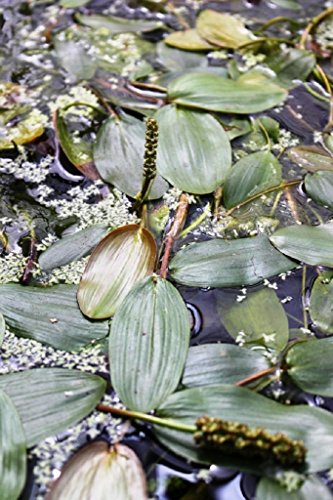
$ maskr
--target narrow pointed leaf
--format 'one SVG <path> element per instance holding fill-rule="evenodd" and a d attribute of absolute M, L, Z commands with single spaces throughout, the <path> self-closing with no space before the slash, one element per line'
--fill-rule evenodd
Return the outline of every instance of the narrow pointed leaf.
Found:
<path fill-rule="evenodd" d="M 247 424 L 252 427 L 262 427 L 272 433 L 281 432 L 294 439 L 303 440 L 307 449 L 306 462 L 311 473 L 332 467 L 333 461 L 333 415 L 327 411 L 303 405 L 288 406 L 271 400 L 263 396 L 244 388 L 227 385 L 212 385 L 179 391 L 169 396 L 157 411 L 157 415 L 164 418 L 169 418 L 177 422 L 192 425 L 199 416 L 207 415 Z M 257 460 L 241 458 L 230 455 L 223 454 L 217 450 L 206 451 L 195 445 L 192 435 L 184 432 L 155 427 L 154 432 L 163 444 L 178 454 L 196 462 L 205 462 L 251 470 L 257 474 L 264 471 L 268 464 L 264 464 Z"/>
<path fill-rule="evenodd" d="M 288 154 L 289 159 L 295 163 L 300 167 L 310 172 L 324 171 L 333 171 L 333 157 L 324 150 L 316 146 L 297 146 L 289 149 Z"/>
<path fill-rule="evenodd" d="M 6 327 L 5 320 L 3 314 L 0 313 L 0 347 L 1 347 L 3 340 L 5 332 Z"/>
<path fill-rule="evenodd" d="M 237 302 L 235 296 L 231 294 L 218 301 L 217 308 L 222 322 L 230 335 L 235 339 L 239 339 L 242 344 L 249 347 L 260 345 L 278 351 L 282 351 L 285 347 L 288 341 L 289 335 L 288 320 L 285 312 L 274 290 L 268 288 L 264 288 L 258 291 L 249 292 L 246 297 L 242 302 Z"/>
<path fill-rule="evenodd" d="M 139 32 L 144 32 L 151 31 L 158 28 L 162 26 L 162 23 L 159 21 L 155 21 L 140 19 L 127 19 L 122 17 L 114 16 L 92 15 L 86 15 L 76 14 L 75 19 L 80 23 L 86 26 L 97 29 L 104 28 L 108 29 L 112 34 L 120 33 Z"/>
<path fill-rule="evenodd" d="M 205 194 L 213 191 L 222 184 L 227 172 L 231 165 L 231 149 L 228 137 L 222 126 L 209 114 L 182 109 L 172 105 L 163 107 L 156 115 L 158 120 L 160 137 L 159 141 L 157 165 L 159 173 L 176 187 L 184 191 L 197 194 Z"/>
<path fill-rule="evenodd" d="M 57 285 L 49 288 L 39 287 L 28 287 L 17 284 L 5 284 L 0 286 L 0 309 L 6 320 L 12 332 L 19 336 L 33 339 L 55 348 L 67 351 L 75 351 L 86 345 L 104 337 L 108 334 L 108 326 L 107 322 L 94 323 L 83 317 L 77 304 L 76 297 L 77 287 L 72 285 Z"/>
<path fill-rule="evenodd" d="M 80 259 L 90 253 L 91 251 L 106 234 L 108 230 L 107 226 L 97 225 L 79 231 L 73 234 L 66 235 L 46 249 L 39 257 L 38 261 L 43 271 L 49 271 L 53 269 L 67 264 Z"/>
<path fill-rule="evenodd" d="M 26 475 L 26 441 L 23 427 L 16 409 L 13 403 L 6 393 L 0 390 L 0 440 L 1 444 L 0 449 L 0 496 L 1 500 L 15 500 L 19 497 L 25 483 Z"/>
<path fill-rule="evenodd" d="M 114 230 L 99 243 L 93 252 L 83 273 L 79 287 L 77 297 L 81 311 L 87 316 L 94 319 L 109 318 L 114 314 L 126 296 L 136 283 L 153 272 L 156 258 L 156 244 L 153 237 L 149 231 L 137 225 L 127 225 Z"/>
<path fill-rule="evenodd" d="M 280 7 L 291 10 L 297 11 L 301 9 L 301 7 L 298 2 L 297 0 L 270 0 L 271 2 L 272 3 Z"/>
<path fill-rule="evenodd" d="M 178 31 L 170 34 L 164 39 L 165 43 L 171 46 L 179 49 L 195 51 L 206 51 L 214 49 L 214 45 L 211 44 L 206 40 L 201 37 L 196 29 L 189 29 L 184 31 Z"/>
<path fill-rule="evenodd" d="M 332 364 L 333 352 L 333 338 L 331 337 L 326 339 L 312 340 L 298 343 L 291 347 L 286 356 L 287 371 L 293 382 L 303 390 L 307 392 L 324 396 L 333 397 L 333 368 Z"/>
<path fill-rule="evenodd" d="M 75 424 L 90 413 L 103 396 L 106 388 L 106 382 L 101 377 L 77 370 L 56 368 L 30 369 L 22 372 L 0 375 L 0 389 L 5 390 L 12 400 L 21 419 L 27 439 L 27 446 L 31 447 L 47 437 L 63 431 L 70 426 Z"/>
<path fill-rule="evenodd" d="M 131 409 L 147 412 L 157 407 L 178 385 L 185 363 L 188 350 L 190 330 L 188 311 L 178 291 L 171 283 L 159 277 L 150 277 L 137 285 L 124 300 L 114 317 L 112 323 L 109 344 L 109 348 L 112 384 L 123 403 Z"/>
<path fill-rule="evenodd" d="M 306 175 L 305 180 L 305 188 L 308 195 L 319 205 L 327 207 L 333 209 L 333 171 L 319 171 L 312 175 Z"/>
<path fill-rule="evenodd" d="M 271 277 L 296 267 L 294 263 L 280 254 L 269 242 L 267 237 L 261 235 L 256 237 L 233 240 L 227 240 L 217 239 L 188 245 L 185 249 L 179 251 L 170 263 L 169 270 L 172 277 L 178 282 L 189 286 L 202 287 L 232 287 L 260 283 L 263 279 Z"/>
<path fill-rule="evenodd" d="M 312 287 L 310 298 L 310 314 L 315 327 L 320 329 L 323 334 L 328 335 L 333 334 L 333 318 L 332 314 L 333 306 L 333 271 L 326 271 L 319 274 Z"/>
<path fill-rule="evenodd" d="M 142 121 L 132 116 L 123 114 L 120 118 L 111 117 L 104 122 L 98 133 L 96 143 L 94 149 L 94 159 L 98 172 L 105 181 L 113 185 L 131 197 L 135 197 L 141 189 L 143 175 L 142 168 L 144 156 L 145 126 Z M 149 199 L 153 199 L 160 198 L 168 188 L 168 184 L 158 175 L 155 180 L 149 195 Z"/>
<path fill-rule="evenodd" d="M 275 232 L 270 238 L 273 244 L 283 253 L 288 256 L 310 265 L 321 265 L 333 267 L 333 255 L 332 251 L 333 245 L 333 223 L 327 223 L 316 226 L 309 226 L 305 225 L 299 226 L 294 225 L 286 227 Z"/>
<path fill-rule="evenodd" d="M 304 483 L 299 490 L 288 492 L 287 489 L 282 486 L 276 481 L 267 477 L 261 479 L 256 490 L 256 500 L 308 500 L 317 498 L 321 500 L 332 500 L 332 494 L 328 486 L 327 487 L 319 477 L 312 475 L 306 479 Z"/>
<path fill-rule="evenodd" d="M 201 12 L 197 20 L 197 24 L 196 25 L 199 35 L 210 43 L 223 48 L 235 49 L 253 39 L 255 37 L 251 33 L 240 20 L 229 14 L 220 13 L 213 10 L 208 9 Z"/>
<path fill-rule="evenodd" d="M 107 498 L 121 500 L 147 500 L 146 481 L 144 472 L 141 463 L 132 449 L 122 444 L 116 444 L 110 447 L 105 441 L 97 441 L 86 446 L 73 456 L 65 466 L 59 479 L 55 482 L 47 496 L 47 500 L 82 500 L 86 499 L 103 500 Z"/>
<path fill-rule="evenodd" d="M 182 385 L 189 388 L 206 385 L 225 384 L 233 384 L 253 374 L 269 367 L 269 363 L 267 359 L 259 353 L 230 344 L 207 344 L 190 347 L 186 363 L 182 380 Z"/>
<path fill-rule="evenodd" d="M 171 82 L 168 88 L 168 96 L 174 103 L 189 107 L 221 112 L 242 114 L 255 113 L 271 108 L 283 102 L 287 95 L 286 91 L 262 75 L 256 75 L 256 77 L 244 75 L 236 81 L 225 78 L 217 75 L 197 72 L 185 75 Z"/>
<path fill-rule="evenodd" d="M 223 188 L 223 197 L 224 205 L 228 208 L 236 206 L 246 199 L 256 194 L 274 186 L 278 186 L 282 180 L 282 171 L 280 163 L 273 154 L 267 151 L 260 151 L 249 155 L 239 160 L 231 169 L 228 173 Z"/>

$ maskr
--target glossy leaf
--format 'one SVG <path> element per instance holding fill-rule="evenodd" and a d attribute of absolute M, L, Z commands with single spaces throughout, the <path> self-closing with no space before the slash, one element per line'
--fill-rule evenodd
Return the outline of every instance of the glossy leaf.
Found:
<path fill-rule="evenodd" d="M 309 51 L 293 48 L 289 49 L 281 50 L 278 54 L 266 59 L 264 63 L 276 73 L 279 84 L 287 88 L 293 88 L 301 81 L 306 80 L 316 64 L 316 59 L 313 53 Z"/>
<path fill-rule="evenodd" d="M 144 153 L 145 131 L 145 126 L 143 122 L 132 116 L 123 114 L 120 118 L 111 117 L 105 121 L 98 133 L 94 149 L 94 158 L 97 169 L 103 179 L 133 198 L 137 195 L 141 188 L 143 175 L 142 170 Z M 168 184 L 158 175 L 155 180 L 148 198 L 153 199 L 160 198 L 168 188 Z"/>
<path fill-rule="evenodd" d="M 329 155 L 325 150 L 316 146 L 297 146 L 289 149 L 288 153 L 289 159 L 295 163 L 300 167 L 310 172 L 324 171 L 325 170 L 329 171 L 333 171 L 333 156 Z"/>
<path fill-rule="evenodd" d="M 286 357 L 287 371 L 293 382 L 303 390 L 307 392 L 324 396 L 333 397 L 333 368 L 332 364 L 333 350 L 333 338 L 304 341 L 296 344 L 289 349 Z"/>
<path fill-rule="evenodd" d="M 305 180 L 305 188 L 308 195 L 318 204 L 333 209 L 333 171 L 319 171 L 312 175 L 306 175 Z"/>
<path fill-rule="evenodd" d="M 96 441 L 83 448 L 71 458 L 64 468 L 59 479 L 55 482 L 47 496 L 47 500 L 81 500 L 86 499 L 103 500 L 107 498 L 121 500 L 147 500 L 146 481 L 142 466 L 137 456 L 131 448 L 121 444 L 110 446 L 104 441 Z"/>
<path fill-rule="evenodd" d="M 5 390 L 12 400 L 21 419 L 26 436 L 28 448 L 35 445 L 45 438 L 61 432 L 75 424 L 90 413 L 103 396 L 106 388 L 106 383 L 101 377 L 77 370 L 57 368 L 42 368 L 38 369 L 30 369 L 22 372 L 0 375 L 0 389 Z"/>
<path fill-rule="evenodd" d="M 170 263 L 169 270 L 172 277 L 178 282 L 189 286 L 202 287 L 232 287 L 260 283 L 263 279 L 271 277 L 296 267 L 294 263 L 277 252 L 264 235 L 254 237 L 230 240 L 217 239 L 191 244 L 179 251 Z"/>
<path fill-rule="evenodd" d="M 304 225 L 298 226 L 294 225 L 283 228 L 275 232 L 270 238 L 273 244 L 284 254 L 295 259 L 310 265 L 321 265 L 333 267 L 333 255 L 332 251 L 333 241 L 333 223 L 327 223 L 316 226 L 310 226 Z"/>
<path fill-rule="evenodd" d="M 190 52 L 190 51 L 181 50 L 168 46 L 165 41 L 161 41 L 156 45 L 158 60 L 164 67 L 173 72 L 182 71 L 195 68 L 208 66 L 208 61 L 204 54 Z"/>
<path fill-rule="evenodd" d="M 0 390 L 0 440 L 1 444 L 0 451 L 0 496 L 1 500 L 16 500 L 20 495 L 25 483 L 26 475 L 26 440 L 23 428 L 17 411 L 13 403 L 6 393 Z"/>
<path fill-rule="evenodd" d="M 157 253 L 156 244 L 153 237 L 149 231 L 134 224 L 117 228 L 107 235 L 96 247 L 89 260 L 80 282 L 77 297 L 81 311 L 88 317 L 96 319 L 109 318 L 115 313 L 126 296 L 135 284 L 153 272 Z"/>
<path fill-rule="evenodd" d="M 46 249 L 39 257 L 38 261 L 43 271 L 49 271 L 53 269 L 67 264 L 80 259 L 89 254 L 91 251 L 106 234 L 108 230 L 107 226 L 97 225 L 76 232 L 76 233 L 66 235 Z"/>
<path fill-rule="evenodd" d="M 152 410 L 162 403 L 168 395 L 174 391 L 178 384 L 185 364 L 189 343 L 190 329 L 188 312 L 184 302 L 176 288 L 165 279 L 155 276 L 150 277 L 139 283 L 124 300 L 114 317 L 112 323 L 109 344 L 109 349 L 112 384 L 123 403 L 131 409 L 146 412 Z"/>
<path fill-rule="evenodd" d="M 246 199 L 256 194 L 274 186 L 278 186 L 282 181 L 282 171 L 280 163 L 273 154 L 267 151 L 261 151 L 251 154 L 241 159 L 231 168 L 226 177 L 223 189 L 223 201 L 226 208 L 230 208 L 236 206 Z"/>
<path fill-rule="evenodd" d="M 271 400 L 263 396 L 244 388 L 227 385 L 212 385 L 179 391 L 169 396 L 157 411 L 157 415 L 177 422 L 193 425 L 198 416 L 207 415 L 243 423 L 255 427 L 262 427 L 272 433 L 281 432 L 294 439 L 303 440 L 307 449 L 307 455 L 306 462 L 311 473 L 332 467 L 333 461 L 333 415 L 327 411 L 303 405 L 288 406 Z M 184 432 L 161 428 L 153 430 L 163 444 L 178 454 L 196 462 L 206 462 L 254 471 L 257 475 L 269 464 L 263 464 L 258 460 L 241 458 L 230 455 L 223 455 L 218 450 L 205 451 L 194 445 L 192 435 Z"/>
<path fill-rule="evenodd" d="M 79 142 L 75 142 L 67 127 L 65 120 L 57 112 L 56 121 L 56 132 L 62 149 L 67 157 L 74 166 L 87 177 L 92 180 L 100 179 L 100 177 L 93 162 L 92 153 L 92 148 L 90 144 L 84 140 L 80 140 Z"/>
<path fill-rule="evenodd" d="M 297 0 L 270 0 L 270 2 L 280 7 L 291 10 L 297 11 L 301 9 L 301 7 L 298 2 Z"/>
<path fill-rule="evenodd" d="M 231 15 L 217 12 L 216 11 L 207 9 L 202 11 L 198 17 L 196 27 L 200 36 L 212 44 L 224 48 L 235 49 L 248 42 L 254 38 L 252 34 L 245 26 L 242 21 Z"/>
<path fill-rule="evenodd" d="M 184 31 L 177 31 L 167 36 L 164 40 L 166 44 L 176 48 L 185 50 L 202 51 L 206 51 L 214 49 L 214 45 L 211 44 L 207 41 L 201 37 L 196 29 L 188 29 Z"/>
<path fill-rule="evenodd" d="M 57 285 L 49 288 L 41 287 L 28 287 L 17 284 L 2 284 L 0 288 L 0 309 L 6 321 L 12 332 L 21 337 L 30 338 L 59 349 L 67 351 L 75 351 L 86 345 L 106 336 L 108 332 L 107 322 L 93 323 L 82 316 L 76 301 L 76 286 L 70 285 Z"/>
<path fill-rule="evenodd" d="M 82 24 L 91 28 L 98 29 L 102 28 L 107 29 L 113 34 L 121 33 L 138 32 L 147 32 L 161 27 L 162 23 L 159 21 L 153 21 L 141 19 L 128 19 L 120 17 L 114 16 L 92 15 L 85 15 L 77 14 L 75 17 L 78 22 Z"/>
<path fill-rule="evenodd" d="M 5 332 L 6 326 L 4 317 L 0 312 L 0 347 L 1 347 L 3 340 Z"/>
<path fill-rule="evenodd" d="M 159 132 L 160 136 L 158 147 L 157 168 L 161 175 L 180 190 L 197 194 L 205 194 L 213 191 L 222 184 L 227 172 L 231 165 L 231 149 L 228 137 L 223 128 L 210 114 L 187 110 L 172 105 L 163 107 L 156 115 L 159 125 Z"/>
<path fill-rule="evenodd" d="M 256 500 L 308 500 L 317 498 L 321 500 L 332 500 L 332 494 L 329 488 L 321 481 L 319 477 L 312 475 L 307 478 L 298 491 L 289 492 L 275 480 L 266 477 L 261 479 L 256 490 Z"/>
<path fill-rule="evenodd" d="M 286 96 L 286 91 L 261 74 L 251 75 L 245 74 L 236 81 L 224 78 L 217 75 L 199 72 L 185 75 L 171 82 L 168 88 L 168 96 L 174 103 L 189 107 L 221 112 L 243 114 L 254 113 L 268 109 L 282 103 Z"/>
<path fill-rule="evenodd" d="M 196 346 L 190 347 L 186 363 L 182 380 L 182 385 L 189 388 L 207 385 L 224 384 L 233 384 L 257 372 L 269 367 L 269 363 L 267 359 L 259 353 L 230 344 L 205 344 Z"/>
<path fill-rule="evenodd" d="M 235 295 L 226 296 L 217 303 L 218 312 L 222 322 L 230 335 L 246 346 L 250 347 L 256 345 L 260 345 L 278 351 L 282 351 L 285 347 L 288 341 L 289 334 L 288 321 L 286 314 L 274 290 L 267 288 L 260 289 L 262 290 L 247 293 L 245 300 L 237 303 Z"/>
<path fill-rule="evenodd" d="M 333 318 L 332 314 L 333 306 L 333 271 L 325 271 L 320 273 L 313 285 L 310 297 L 310 314 L 315 326 L 320 329 L 321 332 L 327 335 L 333 334 Z"/>

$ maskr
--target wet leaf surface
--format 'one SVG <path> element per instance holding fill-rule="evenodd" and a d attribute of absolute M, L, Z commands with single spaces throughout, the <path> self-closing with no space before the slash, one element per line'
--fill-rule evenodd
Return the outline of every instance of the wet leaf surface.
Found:
<path fill-rule="evenodd" d="M 321 272 L 315 281 L 312 288 L 310 298 L 310 315 L 316 327 L 319 328 L 322 333 L 329 335 L 333 333 L 333 320 L 332 316 L 333 302 L 333 274 L 330 270 L 325 272 Z"/>
<path fill-rule="evenodd" d="M 211 44 L 224 48 L 235 49 L 248 42 L 254 38 L 250 31 L 245 26 L 242 22 L 231 15 L 227 14 L 218 13 L 215 11 L 207 9 L 201 12 L 197 19 L 197 29 L 200 36 Z"/>
<path fill-rule="evenodd" d="M 328 487 L 321 482 L 315 475 L 310 475 L 305 481 L 298 491 L 288 492 L 285 487 L 281 486 L 278 482 L 268 478 L 261 479 L 256 490 L 256 496 L 257 500 L 305 500 L 319 496 L 323 500 L 329 500 L 333 497 Z"/>
<path fill-rule="evenodd" d="M 305 188 L 308 195 L 319 205 L 331 208 L 333 208 L 333 171 L 318 171 L 312 175 L 308 174 L 305 178 Z"/>
<path fill-rule="evenodd" d="M 4 316 L 0 313 L 0 348 L 3 341 L 4 336 L 6 327 Z"/>
<path fill-rule="evenodd" d="M 299 166 L 310 172 L 325 171 L 333 171 L 333 157 L 324 150 L 316 146 L 299 146 L 291 148 L 288 152 L 288 155 L 291 160 Z"/>

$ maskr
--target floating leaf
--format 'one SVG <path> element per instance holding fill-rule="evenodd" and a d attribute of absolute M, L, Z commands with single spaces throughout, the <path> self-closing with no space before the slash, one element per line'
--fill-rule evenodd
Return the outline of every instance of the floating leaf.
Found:
<path fill-rule="evenodd" d="M 87 4 L 90 0 L 61 0 L 60 3 L 61 6 L 67 8 L 73 8 L 82 6 Z"/>
<path fill-rule="evenodd" d="M 308 195 L 318 204 L 329 208 L 333 208 L 333 171 L 319 171 L 312 175 L 306 175 L 305 180 L 305 188 Z"/>
<path fill-rule="evenodd" d="M 207 9 L 207 10 L 202 11 L 198 17 L 196 27 L 200 36 L 211 44 L 224 48 L 236 49 L 254 38 L 252 34 L 245 26 L 242 21 L 231 15 L 217 12 L 216 11 Z"/>
<path fill-rule="evenodd" d="M 92 153 L 92 146 L 87 141 L 80 139 L 79 142 L 75 142 L 73 137 L 69 132 L 65 121 L 57 112 L 56 119 L 56 130 L 59 142 L 65 154 L 72 164 L 81 172 L 91 180 L 95 180 L 100 179 L 100 177 L 93 162 Z"/>
<path fill-rule="evenodd" d="M 124 300 L 114 317 L 111 328 L 109 348 L 112 384 L 119 395 L 123 403 L 131 409 L 147 412 L 155 408 L 164 401 L 167 396 L 174 391 L 178 384 L 184 367 L 188 350 L 190 331 L 188 311 L 178 291 L 171 283 L 157 276 L 152 276 L 139 283 Z"/>
<path fill-rule="evenodd" d="M 26 477 L 26 442 L 24 431 L 17 411 L 13 403 L 6 393 L 0 390 L 0 440 L 1 444 L 0 451 L 0 494 L 1 500 L 14 500 L 18 498 L 24 486 Z"/>
<path fill-rule="evenodd" d="M 333 397 L 333 368 L 332 364 L 333 350 L 333 338 L 304 341 L 296 344 L 289 349 L 285 360 L 287 365 L 287 372 L 294 383 L 300 387 L 303 391 L 324 396 Z"/>
<path fill-rule="evenodd" d="M 231 113 L 245 114 L 263 111 L 282 103 L 287 94 L 286 91 L 261 74 L 252 75 L 244 74 L 236 81 L 227 79 L 217 75 L 197 72 L 185 75 L 171 82 L 168 88 L 168 96 L 174 103 L 194 108 Z"/>
<path fill-rule="evenodd" d="M 182 380 L 182 384 L 186 387 L 196 387 L 205 385 L 226 384 L 233 384 L 257 372 L 265 369 L 269 367 L 269 362 L 265 357 L 255 351 L 247 350 L 231 344 L 207 344 L 190 347 L 186 363 Z"/>
<path fill-rule="evenodd" d="M 141 189 L 142 179 L 142 167 L 144 155 L 145 129 L 144 123 L 136 118 L 126 114 L 122 114 L 120 118 L 111 117 L 105 121 L 98 133 L 96 143 L 94 149 L 94 159 L 98 171 L 105 181 L 114 185 L 119 189 L 134 198 Z M 153 199 L 160 198 L 168 188 L 168 184 L 159 176 L 157 176 L 150 192 L 149 199 Z"/>
<path fill-rule="evenodd" d="M 329 171 L 333 171 L 333 157 L 324 150 L 316 146 L 297 146 L 289 149 L 288 153 L 289 159 L 295 163 L 300 167 L 310 172 L 324 171 L 325 170 Z"/>
<path fill-rule="evenodd" d="M 322 333 L 329 335 L 333 333 L 333 318 L 332 314 L 333 306 L 333 271 L 325 271 L 320 274 L 315 281 L 311 291 L 310 302 L 310 315 L 317 328 L 319 328 Z"/>
<path fill-rule="evenodd" d="M 278 351 L 282 351 L 285 347 L 288 341 L 289 335 L 288 320 L 285 312 L 274 290 L 266 288 L 260 290 L 248 293 L 242 302 L 237 302 L 235 295 L 224 296 L 222 300 L 218 301 L 218 312 L 222 322 L 230 335 L 235 339 L 239 339 L 242 344 L 249 347 L 256 345 L 260 345 Z"/>
<path fill-rule="evenodd" d="M 231 168 L 226 177 L 223 189 L 223 201 L 226 208 L 234 207 L 246 199 L 256 194 L 274 186 L 278 186 L 282 181 L 282 171 L 280 163 L 273 154 L 267 151 L 260 151 L 251 154 L 241 159 Z"/>
<path fill-rule="evenodd" d="M 227 385 L 212 385 L 179 391 L 169 396 L 157 411 L 157 415 L 163 418 L 169 418 L 178 423 L 183 423 L 193 425 L 197 418 L 203 415 L 213 416 L 233 421 L 244 423 L 252 427 L 261 427 L 272 433 L 281 432 L 294 439 L 303 440 L 307 451 L 306 459 L 310 473 L 332 467 L 333 461 L 333 415 L 327 411 L 303 405 L 288 406 L 271 400 L 263 396 L 244 388 Z M 192 435 L 184 432 L 163 428 L 155 428 L 154 431 L 162 443 L 173 451 L 189 460 L 196 462 L 206 462 L 254 471 L 258 474 L 263 471 L 268 464 L 263 464 L 258 460 L 240 458 L 213 450 L 209 451 L 198 448 L 193 443 Z"/>
<path fill-rule="evenodd" d="M 163 24 L 159 21 L 153 21 L 141 19 L 127 19 L 120 17 L 113 16 L 93 15 L 86 15 L 76 14 L 75 19 L 80 23 L 91 28 L 98 29 L 103 28 L 109 30 L 113 34 L 119 33 L 140 32 L 146 32 L 154 30 L 163 26 Z"/>
<path fill-rule="evenodd" d="M 179 71 L 183 71 L 191 68 L 192 69 L 200 67 L 204 67 L 208 66 L 208 61 L 205 55 L 177 49 L 170 47 L 166 45 L 165 41 L 161 41 L 156 45 L 157 51 L 158 61 L 166 68 L 171 71 L 175 72 Z"/>
<path fill-rule="evenodd" d="M 99 243 L 93 252 L 82 276 L 77 295 L 78 302 L 82 312 L 87 316 L 95 319 L 108 318 L 112 316 L 135 284 L 153 272 L 157 253 L 155 240 L 149 231 L 134 224 L 120 227 L 114 230 Z"/>
<path fill-rule="evenodd" d="M 72 285 L 58 285 L 51 287 L 28 287 L 17 284 L 2 284 L 0 288 L 0 309 L 6 321 L 12 332 L 21 337 L 30 338 L 59 349 L 69 351 L 75 351 L 86 345 L 106 336 L 108 332 L 108 322 L 93 323 L 82 316 L 76 301 L 76 293 L 77 287 Z"/>
<path fill-rule="evenodd" d="M 316 498 L 322 500 L 332 500 L 332 494 L 329 488 L 315 475 L 311 475 L 305 480 L 304 484 L 301 485 L 299 490 L 290 492 L 275 480 L 265 477 L 261 479 L 256 490 L 255 496 L 256 500 L 308 500 Z M 294 478 L 290 476 L 290 482 L 294 479 L 297 480 L 296 475 Z M 286 487 L 288 485 L 286 476 Z M 300 480 L 302 480 L 302 476 L 300 476 Z"/>
<path fill-rule="evenodd" d="M 49 271 L 57 267 L 59 267 L 80 259 L 89 254 L 101 239 L 107 233 L 108 229 L 106 225 L 95 225 L 79 231 L 73 234 L 68 234 L 57 241 L 44 251 L 39 257 L 38 261 L 43 271 Z"/>
<path fill-rule="evenodd" d="M 106 382 L 99 376 L 72 369 L 52 368 L 29 369 L 22 372 L 0 375 L 0 389 L 5 390 L 12 400 L 22 421 L 27 440 L 28 447 L 38 444 L 41 440 L 58 433 L 75 424 L 90 413 L 103 396 L 106 388 Z"/>
<path fill-rule="evenodd" d="M 275 246 L 284 254 L 295 259 L 310 265 L 321 265 L 333 267 L 333 255 L 332 251 L 333 239 L 333 223 L 327 223 L 316 226 L 311 226 L 303 225 L 299 226 L 293 225 L 280 229 L 273 234 L 270 239 Z"/>
<path fill-rule="evenodd" d="M 304 50 L 292 48 L 287 48 L 289 49 L 282 50 L 277 54 L 265 59 L 265 64 L 276 73 L 279 84 L 289 89 L 295 87 L 301 81 L 306 80 L 316 64 L 316 58 L 312 52 Z"/>
<path fill-rule="evenodd" d="M 171 46 L 179 49 L 195 51 L 206 51 L 214 49 L 215 47 L 201 37 L 196 29 L 189 29 L 184 31 L 179 31 L 169 34 L 164 40 L 165 43 Z"/>
<path fill-rule="evenodd" d="M 88 80 L 93 77 L 97 68 L 96 62 L 82 45 L 72 40 L 63 40 L 58 36 L 53 40 L 58 61 L 61 66 L 76 80 Z"/>
<path fill-rule="evenodd" d="M 230 240 L 217 239 L 191 244 L 177 253 L 170 263 L 169 270 L 172 277 L 178 282 L 189 286 L 202 287 L 230 287 L 255 284 L 265 279 L 294 268 L 294 263 L 277 252 L 264 235 L 254 237 Z"/>
<path fill-rule="evenodd" d="M 297 1 L 298 0 L 268 0 L 272 3 L 280 7 L 291 10 L 297 11 L 301 9 L 301 7 Z"/>
<path fill-rule="evenodd" d="M 4 317 L 0 312 L 0 347 L 1 347 L 3 340 L 5 332 L 6 326 Z"/>
<path fill-rule="evenodd" d="M 46 500 L 77 500 L 86 499 L 103 500 L 107 498 L 121 500 L 147 500 L 147 491 L 145 475 L 141 464 L 137 456 L 131 448 L 121 444 L 110 446 L 105 441 L 96 441 L 86 446 L 73 456 L 65 466 L 60 477 L 53 485 Z"/>
<path fill-rule="evenodd" d="M 160 137 L 158 147 L 158 156 L 157 165 L 159 173 L 172 184 L 183 191 L 198 194 L 210 193 L 223 183 L 226 174 L 231 165 L 231 149 L 229 140 L 222 126 L 210 114 L 187 110 L 172 105 L 163 107 L 156 115 L 159 125 Z"/>

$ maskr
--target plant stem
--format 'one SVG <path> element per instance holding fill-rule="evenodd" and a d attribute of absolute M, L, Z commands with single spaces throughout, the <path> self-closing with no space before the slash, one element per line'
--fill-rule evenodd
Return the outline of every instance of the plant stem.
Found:
<path fill-rule="evenodd" d="M 188 195 L 186 193 L 182 193 L 179 198 L 178 204 L 173 222 L 169 231 L 164 241 L 165 248 L 159 273 L 162 278 L 166 278 L 167 274 L 169 260 L 172 246 L 175 240 L 179 235 L 185 223 L 188 211 L 189 203 Z"/>
<path fill-rule="evenodd" d="M 268 368 L 260 371 L 243 379 L 233 385 L 239 386 L 238 387 L 246 385 L 252 382 L 271 374 L 275 372 L 277 368 L 275 366 Z"/>
<path fill-rule="evenodd" d="M 329 98 L 325 96 L 320 94 L 314 90 L 309 86 L 307 82 L 304 82 L 303 85 L 308 92 L 313 96 L 318 99 L 327 103 L 330 103 L 330 99 Z"/>
<path fill-rule="evenodd" d="M 302 182 L 303 179 L 296 179 L 290 181 L 282 182 L 280 185 L 274 186 L 256 194 L 239 203 L 238 205 L 229 209 L 224 215 L 227 216 L 231 215 L 234 211 L 251 202 L 261 197 L 262 196 L 275 191 L 279 190 L 283 190 L 292 186 L 298 185 L 298 184 Z"/>
<path fill-rule="evenodd" d="M 196 430 L 196 426 L 175 422 L 171 420 L 165 419 L 151 415 L 139 412 L 122 409 L 103 404 L 96 405 L 96 410 L 106 413 L 111 413 L 126 418 L 135 419 L 147 422 L 156 425 L 176 430 L 190 433 L 194 433 Z"/>
<path fill-rule="evenodd" d="M 289 187 L 285 189 L 285 197 L 294 220 L 296 224 L 301 225 L 302 223 L 299 213 L 297 203 L 293 195 L 290 187 Z"/>
<path fill-rule="evenodd" d="M 307 266 L 305 265 L 303 265 L 302 272 L 302 285 L 301 294 L 302 299 L 303 319 L 303 324 L 305 329 L 308 329 L 307 313 L 306 306 L 305 298 L 306 288 L 306 284 Z"/>
<path fill-rule="evenodd" d="M 326 9 L 326 10 L 322 12 L 317 16 L 312 19 L 311 20 L 304 30 L 301 37 L 300 41 L 299 46 L 301 49 L 305 49 L 306 44 L 308 37 L 310 34 L 318 25 L 320 23 L 326 18 L 333 14 L 333 7 L 330 7 Z"/>
<path fill-rule="evenodd" d="M 207 205 L 202 213 L 188 226 L 180 233 L 179 238 L 183 238 L 190 232 L 202 223 L 209 215 L 211 211 L 210 209 L 210 205 L 208 203 Z"/>
<path fill-rule="evenodd" d="M 292 25 L 293 23 L 294 25 L 295 21 L 287 17 L 283 16 L 277 16 L 264 23 L 261 27 L 257 32 L 259 33 L 264 31 L 273 25 L 277 24 L 278 23 L 286 22 Z"/>

